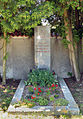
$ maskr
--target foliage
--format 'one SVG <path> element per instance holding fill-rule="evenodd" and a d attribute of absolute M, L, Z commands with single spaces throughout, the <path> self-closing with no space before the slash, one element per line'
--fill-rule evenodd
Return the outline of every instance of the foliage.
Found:
<path fill-rule="evenodd" d="M 39 105 L 45 106 L 43 105 L 48 105 L 48 102 L 50 102 L 46 99 L 42 97 L 39 97 L 38 101 Z"/>
<path fill-rule="evenodd" d="M 6 85 L 6 87 L 2 86 L 0 86 L 0 109 L 1 107 L 3 111 L 6 111 L 8 108 L 14 94 L 16 89 L 12 86 L 11 87 Z"/>
<path fill-rule="evenodd" d="M 50 90 L 47 90 L 46 93 L 47 97 L 48 96 L 51 94 Z"/>
<path fill-rule="evenodd" d="M 71 77 L 72 77 L 72 72 L 68 72 L 67 75 Z"/>
<path fill-rule="evenodd" d="M 0 22 L 1 30 L 6 33 L 9 32 L 7 33 L 15 32 L 13 31 L 21 29 L 24 30 L 28 30 L 35 27 L 39 24 L 41 23 L 41 19 L 43 19 L 51 15 L 52 13 L 53 15 L 53 2 L 46 1 L 41 3 L 41 4 L 36 0 L 32 1 L 34 0 L 18 0 L 20 1 L 14 0 L 15 1 L 11 0 L 1 0 L 0 3 L 1 1 L 0 8 Z"/>
<path fill-rule="evenodd" d="M 5 41 L 7 36 L 8 39 L 8 35 L 16 31 L 17 29 L 18 31 L 22 29 L 22 31 L 30 31 L 28 32 L 32 31 L 31 29 L 35 27 L 39 24 L 41 23 L 41 19 L 43 19 L 51 15 L 52 13 L 53 15 L 53 2 L 49 2 L 47 1 L 41 3 L 41 4 L 37 1 L 39 0 L 33 0 L 35 1 L 31 0 L 0 0 L 0 28 L 1 26 L 0 30 L 2 31 L 4 39 L 3 48 L 3 57 L 5 57 L 5 59 L 3 59 L 3 79 L 2 83 L 5 84 L 6 84 L 6 63 L 7 57 L 6 59 L 7 55 L 6 57 L 7 53 L 6 55 L 7 50 L 6 47 L 7 45 Z M 29 34 L 31 34 L 30 32 Z"/>
<path fill-rule="evenodd" d="M 33 84 L 31 85 L 35 86 L 39 85 L 44 87 L 48 85 L 50 85 L 50 87 L 53 82 L 56 83 L 56 81 L 52 73 L 53 72 L 51 72 L 48 70 L 43 70 L 37 69 L 35 70 L 36 69 L 32 70 L 33 71 L 28 74 L 28 78 L 27 82 L 24 82 L 28 85 L 29 83 L 29 85 Z"/>
<path fill-rule="evenodd" d="M 31 93 L 35 92 L 33 90 L 33 87 L 29 86 L 28 89 L 29 92 Z"/>
<path fill-rule="evenodd" d="M 55 94 L 54 97 L 57 98 L 60 96 Z"/>
<path fill-rule="evenodd" d="M 3 110 L 4 111 L 6 111 L 8 108 L 12 98 L 11 96 L 9 97 L 7 97 L 4 99 L 3 100 L 1 107 Z"/>
<path fill-rule="evenodd" d="M 55 106 L 67 106 L 69 102 L 65 99 L 61 98 L 62 99 L 56 99 L 54 105 Z"/>
<path fill-rule="evenodd" d="M 51 96 L 49 97 L 50 101 L 54 101 L 54 96 Z"/>
<path fill-rule="evenodd" d="M 51 17 L 47 18 L 53 27 L 53 33 L 54 31 L 57 38 L 58 35 L 62 37 L 63 40 L 61 41 L 63 42 L 65 47 L 67 48 L 69 43 L 72 43 L 70 42 L 66 39 L 66 35 L 68 35 L 64 32 L 68 30 L 66 26 L 65 28 L 64 21 L 64 11 L 67 10 L 69 15 L 69 18 L 65 18 L 67 22 L 68 19 L 71 19 L 72 29 L 71 29 L 73 34 L 73 38 L 74 46 L 78 41 L 79 43 L 79 41 L 82 37 L 82 33 L 83 29 L 82 24 L 83 26 L 82 22 L 83 16 L 82 17 L 83 9 L 83 1 L 81 0 L 74 0 L 76 1 L 72 0 L 71 1 L 69 0 L 50 0 L 48 1 L 52 1 L 56 4 L 53 5 L 55 6 L 54 15 L 51 15 Z"/>
<path fill-rule="evenodd" d="M 35 106 L 35 103 L 29 100 L 25 99 L 21 101 L 19 101 L 19 102 L 14 104 L 15 109 L 16 108 L 22 106 L 28 106 L 26 107 L 31 108 Z"/>

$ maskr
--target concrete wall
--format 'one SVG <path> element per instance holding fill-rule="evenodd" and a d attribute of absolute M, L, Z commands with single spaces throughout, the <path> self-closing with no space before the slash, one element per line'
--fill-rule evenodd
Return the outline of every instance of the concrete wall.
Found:
<path fill-rule="evenodd" d="M 9 44 L 8 45 L 7 49 L 9 54 L 7 62 L 7 78 L 24 79 L 28 78 L 27 77 L 27 75 L 30 69 L 32 69 L 34 66 L 34 40 L 30 38 L 25 37 L 23 38 L 24 37 L 15 38 L 15 37 L 11 39 Z M 59 76 L 64 77 L 68 77 L 67 74 L 69 72 L 71 72 L 71 68 L 68 54 L 68 49 L 65 49 L 63 43 L 62 44 L 60 37 L 59 39 L 51 38 L 51 69 L 55 71 L 58 75 Z M 83 57 L 82 53 L 79 57 L 80 67 L 81 72 L 83 72 Z M 2 76 L 2 49 L 0 52 L 0 72 Z M 2 45 L 2 41 L 0 41 L 0 48 Z"/>
<path fill-rule="evenodd" d="M 83 73 L 83 39 L 79 41 L 81 42 L 78 44 L 78 56 L 79 64 L 80 72 Z"/>
<path fill-rule="evenodd" d="M 33 40 L 29 38 L 25 37 L 25 38 L 20 37 L 22 38 L 15 38 L 15 37 L 11 39 L 9 44 L 8 45 L 7 49 L 9 56 L 8 54 L 7 67 L 7 78 L 23 79 L 26 79 L 27 77 L 27 75 L 31 68 L 32 69 L 34 65 L 34 59 L 33 44 Z M 1 55 L 2 57 L 2 52 L 0 52 L 1 56 L 0 54 L 0 60 L 1 58 L 0 63 L 1 73 L 2 75 L 2 62 Z"/>
<path fill-rule="evenodd" d="M 52 66 L 52 70 L 54 70 L 59 76 L 64 77 L 68 77 L 67 73 L 70 72 L 71 72 L 71 68 L 68 54 L 68 49 L 65 48 L 63 43 L 62 42 L 60 38 L 59 39 L 51 38 L 51 42 L 52 40 L 51 45 L 51 50 L 52 48 L 51 53 L 51 60 L 52 58 L 51 62 Z"/>

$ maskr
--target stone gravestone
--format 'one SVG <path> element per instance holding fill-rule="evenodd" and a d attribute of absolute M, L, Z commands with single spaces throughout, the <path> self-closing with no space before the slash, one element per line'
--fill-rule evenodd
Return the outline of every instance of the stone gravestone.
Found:
<path fill-rule="evenodd" d="M 37 26 L 35 29 L 35 39 L 34 44 L 35 58 L 35 66 L 36 66 L 41 69 L 50 69 L 50 61 L 51 63 L 50 58 L 50 48 L 51 50 L 50 45 L 50 26 Z"/>

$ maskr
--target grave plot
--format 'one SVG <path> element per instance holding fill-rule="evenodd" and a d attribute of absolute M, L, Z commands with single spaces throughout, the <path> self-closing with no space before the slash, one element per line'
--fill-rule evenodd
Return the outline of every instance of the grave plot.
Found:
<path fill-rule="evenodd" d="M 71 94 L 71 93 L 68 88 L 66 84 L 63 79 L 59 78 L 58 79 L 59 82 L 56 81 L 58 80 L 54 77 L 57 75 L 52 75 L 55 73 L 50 72 L 47 70 L 42 70 L 36 69 L 38 70 L 32 70 L 28 76 L 28 79 L 29 80 L 25 81 L 22 80 L 18 87 L 17 91 L 16 92 L 8 109 L 8 112 L 25 113 L 33 113 L 33 112 L 37 113 L 44 112 L 42 113 L 57 114 L 66 114 L 70 113 L 75 114 L 79 114 L 79 110 L 78 106 L 75 101 Z M 40 77 L 42 78 L 37 78 Z M 49 82 L 48 80 L 49 77 Z M 40 79 L 42 80 L 37 80 Z M 47 79 L 47 83 L 46 81 Z"/>
<path fill-rule="evenodd" d="M 55 72 L 51 72 L 48 70 L 42 70 L 36 69 L 38 70 L 33 70 L 30 74 L 29 72 L 28 79 L 29 80 L 25 81 L 26 86 L 25 86 L 21 100 L 19 103 L 19 105 L 18 104 L 16 105 L 15 106 L 25 105 L 30 108 L 30 107 L 39 106 L 66 106 L 68 105 L 68 101 L 65 98 L 58 82 L 56 78 L 54 76 L 56 75 L 52 75 L 56 73 Z"/>

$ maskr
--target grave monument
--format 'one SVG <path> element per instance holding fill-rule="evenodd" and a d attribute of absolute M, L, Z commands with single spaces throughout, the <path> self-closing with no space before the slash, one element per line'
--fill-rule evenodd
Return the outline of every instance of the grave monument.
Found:
<path fill-rule="evenodd" d="M 50 26 L 37 26 L 34 31 L 36 32 L 34 33 L 35 35 L 34 47 L 35 61 L 35 65 L 37 68 L 44 69 L 50 69 L 51 65 L 50 67 L 51 63 L 51 56 L 50 51 L 51 53 L 50 49 L 51 51 L 50 45 L 51 47 L 50 42 Z"/>

